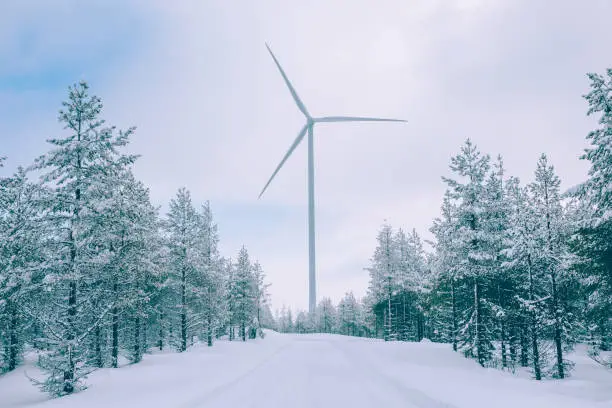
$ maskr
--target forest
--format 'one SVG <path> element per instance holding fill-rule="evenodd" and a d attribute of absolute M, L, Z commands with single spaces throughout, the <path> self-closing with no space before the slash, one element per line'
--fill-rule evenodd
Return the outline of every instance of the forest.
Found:
<path fill-rule="evenodd" d="M 260 264 L 252 259 L 246 248 L 242 247 L 234 260 L 222 257 L 218 250 L 219 234 L 209 202 L 195 204 L 186 188 L 180 188 L 170 201 L 168 213 L 160 216 L 160 209 L 151 203 L 148 188 L 134 176 L 133 167 L 139 156 L 126 153 L 134 128 L 119 130 L 102 119 L 102 103 L 99 97 L 91 95 L 86 81 L 70 86 L 68 96 L 59 113 L 59 136 L 48 140 L 49 150 L 26 167 L 19 167 L 13 176 L 0 178 L 0 372 L 12 371 L 23 361 L 24 351 L 37 350 L 38 366 L 45 375 L 45 379 L 31 379 L 44 390 L 54 396 L 70 394 L 85 388 L 87 375 L 96 369 L 140 362 L 144 354 L 153 349 L 183 352 L 196 342 L 202 341 L 211 346 L 220 335 L 242 341 L 264 335 L 261 329 L 271 318 L 264 272 Z"/>
<path fill-rule="evenodd" d="M 442 200 L 440 216 L 434 220 L 430 230 L 434 237 L 430 251 L 425 250 L 423 241 L 415 230 L 409 232 L 384 224 L 378 233 L 377 244 L 369 266 L 370 281 L 367 295 L 358 301 L 351 291 L 335 306 L 327 297 L 320 301 L 313 317 L 301 311 L 293 318 L 291 310 L 282 307 L 276 318 L 279 330 L 285 332 L 320 332 L 383 338 L 388 341 L 420 341 L 424 339 L 448 343 L 458 352 L 486 367 L 509 369 L 527 367 L 535 379 L 564 378 L 570 375 L 573 364 L 566 355 L 578 343 L 588 343 L 590 358 L 612 369 L 612 185 L 612 68 L 604 74 L 588 74 L 591 89 L 584 97 L 588 105 L 587 115 L 596 117 L 598 126 L 585 136 L 590 145 L 579 158 L 590 163 L 588 180 L 563 192 L 554 167 L 544 153 L 534 165 L 534 178 L 528 184 L 506 173 L 502 156 L 493 157 L 480 151 L 475 143 L 468 138 L 450 162 L 451 177 L 441 178 L 447 188 Z"/>
<path fill-rule="evenodd" d="M 585 182 L 563 191 L 554 166 L 544 153 L 534 165 L 534 178 L 526 183 L 506 173 L 502 157 L 485 154 L 468 138 L 450 162 L 451 176 L 441 178 L 446 187 L 438 215 L 430 229 L 434 239 L 425 243 L 416 231 L 382 225 L 368 270 L 370 279 L 367 294 L 360 300 L 350 291 L 335 306 L 329 297 L 321 299 L 314 315 L 281 307 L 273 317 L 263 268 L 243 246 L 233 260 L 218 253 L 219 234 L 209 202 L 194 204 L 187 188 L 179 188 L 164 215 L 151 202 L 148 188 L 132 173 L 139 156 L 126 153 L 134 128 L 119 130 L 103 121 L 101 99 L 90 94 L 87 82 L 72 85 L 58 116 L 63 135 L 48 140 L 49 150 L 12 176 L 0 178 L 0 370 L 7 373 L 22 364 L 25 351 L 35 350 L 44 380 L 31 380 L 54 397 L 85 389 L 87 375 L 98 368 L 141 362 L 143 355 L 155 349 L 182 352 L 200 341 L 211 347 L 219 337 L 243 341 L 265 335 L 261 327 L 296 333 L 316 332 L 380 338 L 389 341 L 440 341 L 483 366 L 505 369 L 528 368 L 535 379 L 570 377 L 573 363 L 566 357 L 575 344 L 588 343 L 591 359 L 612 369 L 612 92 L 612 68 L 603 74 L 588 74 L 591 89 L 585 96 L 588 116 L 597 118 L 597 126 L 586 136 L 589 146 L 580 157 L 591 165 Z"/>

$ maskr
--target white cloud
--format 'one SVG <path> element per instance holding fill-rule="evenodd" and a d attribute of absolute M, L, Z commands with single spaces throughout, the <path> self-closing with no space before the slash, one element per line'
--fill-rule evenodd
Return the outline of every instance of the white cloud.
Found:
<path fill-rule="evenodd" d="M 139 125 L 132 147 L 143 155 L 136 172 L 151 187 L 154 199 L 166 202 L 179 186 L 186 185 L 198 200 L 210 199 L 214 209 L 225 205 L 259 218 L 267 207 L 292 208 L 290 218 L 265 214 L 269 227 L 247 222 L 243 229 L 231 220 L 244 214 L 218 211 L 224 251 L 233 252 L 243 243 L 260 259 L 271 281 L 274 305 L 307 306 L 306 194 L 306 145 L 299 147 L 259 202 L 256 196 L 304 123 L 263 44 L 268 41 L 312 114 L 372 115 L 407 118 L 409 124 L 317 125 L 315 136 L 319 293 L 338 298 L 349 288 L 362 295 L 367 285 L 367 274 L 363 270 L 374 248 L 376 231 L 386 217 L 394 226 L 415 227 L 425 236 L 432 219 L 437 215 L 444 187 L 439 176 L 448 174 L 448 159 L 469 136 L 486 152 L 504 154 L 510 173 L 529 179 L 540 151 L 548 151 L 566 185 L 572 185 L 584 177 L 586 166 L 577 160 L 590 124 L 584 117 L 585 105 L 580 96 L 588 86 L 583 73 L 606 68 L 609 44 L 606 15 L 610 15 L 610 2 L 593 2 L 590 7 L 575 7 L 575 2 L 555 2 L 555 9 L 528 1 L 383 1 L 375 3 L 363 0 L 288 2 L 279 1 L 257 2 L 139 2 L 158 22 L 156 34 L 147 47 L 135 54 L 132 63 L 115 70 L 111 82 L 93 90 L 104 97 L 108 120 L 121 126 Z"/>

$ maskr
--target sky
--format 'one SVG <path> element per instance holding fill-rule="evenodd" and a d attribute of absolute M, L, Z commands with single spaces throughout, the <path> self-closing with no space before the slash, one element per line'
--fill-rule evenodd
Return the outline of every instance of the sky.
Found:
<path fill-rule="evenodd" d="M 8 174 L 48 150 L 46 139 L 63 134 L 56 117 L 69 85 L 84 79 L 104 103 L 103 118 L 120 129 L 137 126 L 129 150 L 142 155 L 135 166 L 135 174 L 150 188 L 153 201 L 164 210 L 179 187 L 188 187 L 197 206 L 209 199 L 220 233 L 222 255 L 235 257 L 242 244 L 263 267 L 268 279 L 273 307 L 308 308 L 307 187 L 306 142 L 299 146 L 260 200 L 257 196 L 305 122 L 264 46 L 270 45 L 311 114 L 398 117 L 408 121 L 404 124 L 320 124 L 315 128 L 315 182 L 318 297 L 329 296 L 336 302 L 350 289 L 359 297 L 367 292 L 369 260 L 375 248 L 377 232 L 384 222 L 432 238 L 429 228 L 439 210 L 445 187 L 441 176 L 450 176 L 449 161 L 468 137 L 485 153 L 503 155 L 508 174 L 530 182 L 540 153 L 546 152 L 567 189 L 585 179 L 589 164 L 579 159 L 595 120 L 586 117 L 587 72 L 603 72 L 612 62 L 611 2 L 607 0 L 497 0 L 394 0 L 230 1 L 94 0 L 4 0 L 0 5 L 0 155 L 9 157 L 1 174 Z"/>

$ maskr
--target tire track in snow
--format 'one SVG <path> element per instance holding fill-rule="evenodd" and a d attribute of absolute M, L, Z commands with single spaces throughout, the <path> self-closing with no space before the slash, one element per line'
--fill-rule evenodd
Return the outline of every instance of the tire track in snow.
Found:
<path fill-rule="evenodd" d="M 360 368 L 376 373 L 375 375 L 379 376 L 385 379 L 386 383 L 396 389 L 399 393 L 407 396 L 407 402 L 413 405 L 417 408 L 459 408 L 454 405 L 433 398 L 421 390 L 407 386 L 393 377 L 387 374 L 373 364 L 367 361 L 364 357 L 360 356 L 353 352 L 348 350 L 348 347 L 341 347 L 338 342 L 330 339 L 330 343 L 347 357 L 353 363 Z"/>
<path fill-rule="evenodd" d="M 259 370 L 275 358 L 279 354 L 294 344 L 292 341 L 284 344 L 273 352 L 237 377 L 223 384 L 217 386 L 207 391 L 201 395 L 177 406 L 176 408 L 197 408 L 205 405 L 209 401 L 221 395 L 229 390 L 254 373 Z"/>

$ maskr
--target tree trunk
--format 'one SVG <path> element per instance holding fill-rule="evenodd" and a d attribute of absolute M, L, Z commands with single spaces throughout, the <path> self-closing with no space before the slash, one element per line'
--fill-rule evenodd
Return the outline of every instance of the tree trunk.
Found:
<path fill-rule="evenodd" d="M 510 334 L 510 340 L 509 338 L 510 346 L 509 344 L 510 350 L 510 358 L 512 362 L 512 366 L 514 367 L 516 366 L 517 358 L 517 341 L 516 328 L 512 327 Z"/>
<path fill-rule="evenodd" d="M 526 330 L 524 326 L 521 326 L 520 334 L 521 350 L 521 366 L 524 367 L 528 367 L 528 341 L 526 333 Z"/>
<path fill-rule="evenodd" d="M 556 350 L 556 354 L 558 373 L 559 378 L 562 379 L 565 377 L 563 359 L 562 343 L 561 320 L 559 315 L 558 304 L 558 297 L 555 273 L 553 271 L 551 274 L 552 292 L 552 302 L 554 321 L 554 338 Z"/>
<path fill-rule="evenodd" d="M 540 356 L 538 347 L 537 320 L 536 310 L 531 310 L 529 314 L 530 314 L 531 335 L 532 349 L 532 354 L 534 374 L 536 380 L 541 380 Z M 531 257 L 532 256 L 528 255 L 529 288 L 529 297 L 531 303 L 535 300 L 533 273 Z"/>
<path fill-rule="evenodd" d="M 600 338 L 599 341 L 599 349 L 602 351 L 610 351 L 610 345 L 612 342 L 612 336 L 609 337 L 607 334 L 607 325 L 606 318 L 605 316 L 601 318 L 599 325 Z"/>
<path fill-rule="evenodd" d="M 458 346 L 457 338 L 458 328 L 457 309 L 456 300 L 455 285 L 455 281 L 456 280 L 452 279 L 451 284 L 451 288 L 452 310 L 452 335 L 451 333 L 452 340 L 453 350 L 457 352 Z"/>
<path fill-rule="evenodd" d="M 95 331 L 95 349 L 96 365 L 99 369 L 103 367 L 103 359 L 101 343 L 102 342 L 101 335 L 102 337 L 100 325 L 97 325 Z"/>
<path fill-rule="evenodd" d="M 68 312 L 68 331 L 67 338 L 68 342 L 67 349 L 67 367 L 64 372 L 64 384 L 63 391 L 68 394 L 72 393 L 74 390 L 75 364 L 73 356 L 72 342 L 75 338 L 76 329 L 75 326 L 77 296 L 77 282 L 71 281 L 69 285 Z M 76 255 L 72 255 L 73 262 Z M 74 250 L 72 254 L 75 254 Z"/>
<path fill-rule="evenodd" d="M 554 337 L 558 370 L 558 375 L 560 379 L 564 379 L 563 353 L 562 349 L 561 320 L 559 314 L 559 308 L 555 266 L 551 264 L 552 308 L 554 320 Z M 545 199 L 547 210 L 546 215 L 548 246 L 551 256 L 553 252 L 552 232 L 551 225 L 551 216 L 549 207 L 548 185 L 545 181 Z"/>
<path fill-rule="evenodd" d="M 113 292 L 115 295 L 115 303 L 112 309 L 112 354 L 111 358 L 112 362 L 112 367 L 117 369 L 118 365 L 118 361 L 119 341 L 118 336 L 119 316 L 118 309 L 116 301 L 116 296 L 118 289 L 118 285 L 116 281 L 113 284 Z"/>
<path fill-rule="evenodd" d="M 148 319 L 146 315 L 145 317 L 142 326 L 142 348 L 143 346 L 142 352 L 143 354 L 148 352 L 149 347 L 148 340 Z"/>
<path fill-rule="evenodd" d="M 163 328 L 164 316 L 163 311 L 159 310 L 159 330 L 158 337 L 159 335 L 158 342 L 158 347 L 161 352 L 163 349 L 163 343 L 164 333 Z"/>
<path fill-rule="evenodd" d="M 405 293 L 403 293 L 402 296 L 402 325 L 400 333 L 401 333 L 401 340 L 405 341 L 408 340 L 408 326 L 407 322 L 408 320 L 406 316 L 407 315 L 406 311 L 406 307 L 407 305 Z"/>
<path fill-rule="evenodd" d="M 383 337 L 384 341 L 388 341 L 389 340 L 388 335 L 387 323 L 388 317 L 387 318 L 388 313 L 387 308 L 384 308 L 383 311 L 383 325 L 382 329 L 383 333 Z"/>
<path fill-rule="evenodd" d="M 182 267 L 181 282 L 181 345 L 180 350 L 181 352 L 186 351 L 187 345 L 187 324 L 186 287 L 186 271 L 184 266 Z"/>
<path fill-rule="evenodd" d="M 19 355 L 18 332 L 18 313 L 17 304 L 13 301 L 9 300 L 6 307 L 8 311 L 9 315 L 9 325 L 8 329 L 9 333 L 8 354 L 8 371 L 14 370 L 17 366 L 17 362 Z"/>
<path fill-rule="evenodd" d="M 207 344 L 210 348 L 213 344 L 213 339 L 212 320 L 212 314 L 210 310 L 210 308 L 207 315 Z"/>
<path fill-rule="evenodd" d="M 134 325 L 134 351 L 133 359 L 134 363 L 140 362 L 142 357 L 141 349 L 140 328 L 141 323 L 139 314 L 137 313 L 135 318 Z"/>
<path fill-rule="evenodd" d="M 482 320 L 480 304 L 480 288 L 479 284 L 476 279 L 474 282 L 474 305 L 476 316 L 475 338 L 476 346 L 477 358 L 480 365 L 484 367 L 486 359 L 483 345 L 482 332 Z"/>
<path fill-rule="evenodd" d="M 393 335 L 392 320 L 391 298 L 391 278 L 389 278 L 388 281 L 388 311 L 387 315 L 388 321 L 388 339 L 391 340 Z"/>
<path fill-rule="evenodd" d="M 500 333 L 501 349 L 502 367 L 507 369 L 507 362 L 506 337 L 505 316 L 500 317 Z M 497 286 L 498 298 L 498 302 L 501 309 L 504 310 L 505 306 L 502 289 L 500 285 Z"/>
<path fill-rule="evenodd" d="M 118 352 L 119 348 L 118 339 L 118 335 L 119 317 L 118 313 L 117 300 L 118 284 L 116 280 L 113 283 L 113 291 L 115 302 L 112 309 L 112 367 L 117 369 L 118 365 Z"/>
<path fill-rule="evenodd" d="M 507 368 L 507 358 L 506 343 L 506 339 L 505 324 L 503 320 L 501 322 L 501 331 L 500 335 L 501 339 L 501 344 L 502 362 L 502 366 L 503 368 Z"/>

